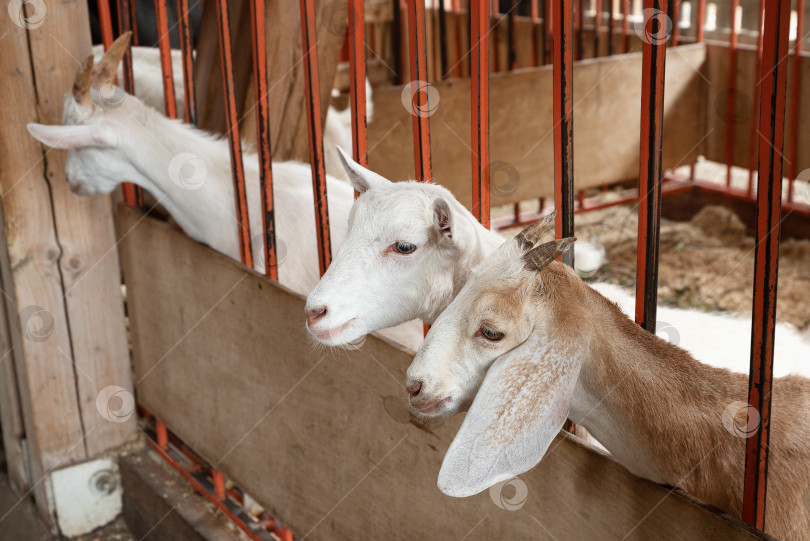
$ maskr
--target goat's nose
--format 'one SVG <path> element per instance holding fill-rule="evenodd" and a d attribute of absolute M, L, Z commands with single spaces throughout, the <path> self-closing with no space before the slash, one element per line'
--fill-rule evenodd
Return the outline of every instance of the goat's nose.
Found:
<path fill-rule="evenodd" d="M 414 381 L 408 385 L 406 389 L 410 396 L 413 397 L 417 396 L 420 392 L 422 387 L 422 381 Z"/>
<path fill-rule="evenodd" d="M 318 320 L 322 318 L 327 312 L 327 306 L 322 306 L 307 311 L 307 321 L 310 326 L 314 324 Z"/>

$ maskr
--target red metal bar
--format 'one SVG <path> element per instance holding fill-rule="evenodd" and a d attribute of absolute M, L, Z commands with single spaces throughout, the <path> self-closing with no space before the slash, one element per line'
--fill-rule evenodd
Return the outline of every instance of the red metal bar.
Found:
<path fill-rule="evenodd" d="M 175 97 L 173 79 L 171 55 L 171 49 L 167 13 L 167 7 L 166 0 L 155 0 L 156 27 L 159 36 L 158 41 L 160 52 L 166 115 L 171 119 L 177 118 L 176 102 Z"/>
<path fill-rule="evenodd" d="M 739 4 L 739 0 L 731 0 L 731 20 L 729 50 L 729 55 L 728 77 L 727 81 L 728 87 L 727 97 L 725 146 L 726 168 L 726 182 L 729 187 L 731 184 L 731 172 L 734 159 L 735 127 L 734 119 L 736 115 L 736 95 L 737 55 L 738 35 L 736 23 L 736 12 Z"/>
<path fill-rule="evenodd" d="M 276 236 L 274 212 L 274 201 L 271 146 L 269 120 L 268 82 L 266 48 L 265 17 L 263 0 L 250 0 L 251 20 L 252 57 L 253 63 L 254 86 L 256 90 L 257 140 L 260 174 L 260 183 L 262 206 L 262 219 L 265 266 L 265 274 L 273 279 L 278 281 L 278 268 L 276 244 Z"/>
<path fill-rule="evenodd" d="M 156 442 L 158 447 L 161 449 L 166 449 L 168 446 L 168 436 L 167 429 L 166 425 L 156 419 L 155 420 Z"/>
<path fill-rule="evenodd" d="M 113 43 L 113 32 L 110 9 L 108 0 L 97 0 L 97 6 L 103 46 L 105 50 Z"/>
<path fill-rule="evenodd" d="M 211 476 L 213 481 L 214 487 L 214 494 L 215 498 L 221 501 L 225 499 L 226 495 L 224 475 L 218 469 L 212 468 L 211 472 Z"/>
<path fill-rule="evenodd" d="M 191 38 L 189 20 L 189 7 L 188 0 L 177 0 L 178 4 L 179 19 L 180 41 L 182 55 L 184 90 L 184 119 L 186 123 L 196 124 L 196 101 L 194 85 L 193 68 L 193 46 L 191 42 Z"/>
<path fill-rule="evenodd" d="M 409 39 L 411 89 L 415 166 L 415 174 L 417 179 L 423 181 L 430 181 L 433 175 L 432 170 L 430 147 L 430 128 L 429 124 L 430 108 L 427 75 L 427 59 L 425 25 L 425 4 L 423 0 L 407 0 Z"/>
<path fill-rule="evenodd" d="M 367 166 L 367 132 L 366 89 L 365 85 L 366 73 L 364 49 L 365 45 L 364 28 L 364 2 L 360 0 L 348 0 L 349 18 L 348 28 L 350 69 L 352 76 L 350 80 L 350 104 L 351 108 L 353 156 L 355 161 L 363 166 Z M 443 10 L 440 16 L 444 17 Z"/>
<path fill-rule="evenodd" d="M 697 8 L 696 25 L 697 26 L 696 37 L 697 42 L 702 43 L 704 40 L 705 12 L 706 10 L 706 0 L 698 0 L 697 4 Z"/>
<path fill-rule="evenodd" d="M 554 159 L 555 205 L 557 212 L 555 224 L 556 238 L 573 237 L 574 229 L 574 175 L 573 120 L 573 69 L 574 65 L 573 50 L 573 0 L 551 0 L 553 4 L 554 38 L 553 77 Z M 573 267 L 573 249 L 563 254 L 563 262 Z"/>
<path fill-rule="evenodd" d="M 771 387 L 773 371 L 774 334 L 776 310 L 782 177 L 784 133 L 790 16 L 790 2 L 766 2 L 763 31 L 763 59 L 761 69 L 760 131 L 758 169 L 757 217 L 751 358 L 748 404 L 758 412 L 759 419 L 751 419 L 750 409 L 748 422 L 758 421 L 755 434 L 747 439 L 743 507 L 743 520 L 756 528 L 764 529 L 765 521 L 771 406 Z"/>
<path fill-rule="evenodd" d="M 234 91 L 233 68 L 233 61 L 227 4 L 226 0 L 217 0 L 216 4 L 220 55 L 221 74 L 225 104 L 226 121 L 228 128 L 228 138 L 230 150 L 232 174 L 234 186 L 235 209 L 238 228 L 241 260 L 248 267 L 253 267 L 253 261 L 247 205 L 244 168 L 238 122 L 237 110 Z"/>
<path fill-rule="evenodd" d="M 797 173 L 796 168 L 798 136 L 801 87 L 802 63 L 801 58 L 804 18 L 805 0 L 797 0 L 797 17 L 796 38 L 793 48 L 792 71 L 791 94 L 790 127 L 788 141 L 788 194 L 787 199 L 789 203 L 793 200 L 794 185 Z"/>
<path fill-rule="evenodd" d="M 662 177 L 663 114 L 665 63 L 666 48 L 667 0 L 645 0 L 645 14 L 653 16 L 643 22 L 648 39 L 644 39 L 642 63 L 642 85 L 639 192 L 640 196 L 638 223 L 638 248 L 635 320 L 649 332 L 655 333 L 657 301 L 658 259 L 661 209 L 660 205 Z"/>
<path fill-rule="evenodd" d="M 629 20 L 631 8 L 630 0 L 623 0 L 622 4 L 623 8 L 622 35 L 622 47 L 623 53 L 629 52 Z"/>
<path fill-rule="evenodd" d="M 472 172 L 472 212 L 483 226 L 490 228 L 490 189 L 489 146 L 489 42 L 488 38 L 489 22 L 488 3 L 472 1 L 471 6 L 471 88 L 471 120 Z M 510 19 L 515 10 L 513 5 Z"/>
<path fill-rule="evenodd" d="M 671 12 L 672 32 L 672 38 L 671 45 L 675 46 L 679 45 L 680 41 L 680 4 L 681 0 L 671 0 L 672 4 Z"/>
<path fill-rule="evenodd" d="M 331 245 L 323 145 L 322 120 L 318 68 L 316 26 L 314 0 L 300 0 L 300 7 L 304 56 L 305 89 L 308 120 L 307 124 L 310 143 L 310 161 L 312 169 L 313 189 L 315 204 L 316 225 L 320 274 L 324 274 L 331 262 Z"/>
<path fill-rule="evenodd" d="M 595 11 L 593 23 L 594 38 L 593 47 L 593 57 L 597 59 L 600 55 L 600 29 L 602 21 L 602 0 L 595 0 Z"/>
<path fill-rule="evenodd" d="M 752 106 L 753 112 L 751 119 L 749 142 L 749 163 L 748 167 L 749 171 L 747 189 L 749 194 L 753 194 L 753 182 L 754 172 L 757 162 L 757 157 L 758 139 L 757 132 L 759 116 L 759 105 L 761 93 L 761 82 L 759 76 L 755 75 L 753 89 L 754 97 Z M 764 0 L 760 0 L 759 3 L 757 37 L 757 54 L 755 58 L 755 67 L 754 74 L 759 74 L 761 69 L 763 50 L 763 33 L 762 29 L 764 9 Z"/>

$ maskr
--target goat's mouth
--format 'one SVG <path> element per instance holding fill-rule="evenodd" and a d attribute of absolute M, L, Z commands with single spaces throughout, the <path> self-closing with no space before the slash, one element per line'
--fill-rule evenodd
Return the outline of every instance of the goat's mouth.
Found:
<path fill-rule="evenodd" d="M 307 323 L 307 328 L 312 335 L 319 341 L 330 346 L 346 344 L 361 337 L 360 336 L 352 337 L 348 340 L 339 338 L 341 334 L 348 330 L 359 318 L 353 318 L 337 327 L 323 329 L 318 327 L 317 324 L 312 326 Z"/>
<path fill-rule="evenodd" d="M 417 401 L 411 398 L 411 407 L 422 415 L 431 416 L 437 416 L 442 414 L 446 405 L 452 401 L 452 397 L 449 396 L 437 401 Z"/>

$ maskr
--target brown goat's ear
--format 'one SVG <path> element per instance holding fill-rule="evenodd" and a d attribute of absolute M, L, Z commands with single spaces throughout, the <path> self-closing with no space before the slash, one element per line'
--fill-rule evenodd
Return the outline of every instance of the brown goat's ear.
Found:
<path fill-rule="evenodd" d="M 94 59 L 92 55 L 86 58 L 77 72 L 74 81 L 72 89 L 72 94 L 74 99 L 81 107 L 92 108 L 92 103 L 90 95 L 90 82 L 94 64 Z"/>
<path fill-rule="evenodd" d="M 533 271 L 538 272 L 560 256 L 576 241 L 576 237 L 567 237 L 569 238 L 559 239 L 539 245 L 528 252 L 523 257 L 526 268 Z"/>
<path fill-rule="evenodd" d="M 525 253 L 534 247 L 534 246 L 546 232 L 553 227 L 556 214 L 555 210 L 542 219 L 526 227 L 514 237 Z"/>
<path fill-rule="evenodd" d="M 112 85 L 117 72 L 118 66 L 128 49 L 132 33 L 131 31 L 127 31 L 119 36 L 110 46 L 105 53 L 92 73 L 91 88 L 98 89 L 103 85 L 107 84 Z"/>

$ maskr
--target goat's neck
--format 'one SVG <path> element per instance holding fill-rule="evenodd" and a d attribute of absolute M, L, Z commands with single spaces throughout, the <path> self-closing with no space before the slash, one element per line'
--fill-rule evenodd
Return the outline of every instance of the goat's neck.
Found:
<path fill-rule="evenodd" d="M 189 236 L 235 258 L 239 258 L 233 201 L 233 184 L 224 180 L 230 179 L 230 155 L 226 144 L 201 131 L 166 118 L 150 109 L 143 114 L 143 130 L 132 130 L 129 145 L 124 145 L 124 155 L 141 174 L 130 180 L 151 192 Z M 206 170 L 204 178 L 192 186 L 183 188 L 169 173 L 170 163 L 185 153 L 198 157 Z M 233 228 L 221 227 L 225 223 L 235 223 Z M 193 162 L 185 167 L 193 169 Z"/>
<path fill-rule="evenodd" d="M 726 431 L 722 419 L 723 411 L 731 402 L 745 400 L 746 394 L 745 376 L 699 363 L 686 352 L 643 330 L 621 313 L 618 307 L 581 282 L 577 287 L 585 298 L 575 318 L 584 318 L 590 335 L 588 348 L 571 404 L 570 419 L 586 427 L 630 472 L 661 483 L 681 487 L 706 500 L 727 509 L 734 507 L 741 471 L 744 440 Z M 572 318 L 568 318 L 566 325 L 572 326 Z"/>

